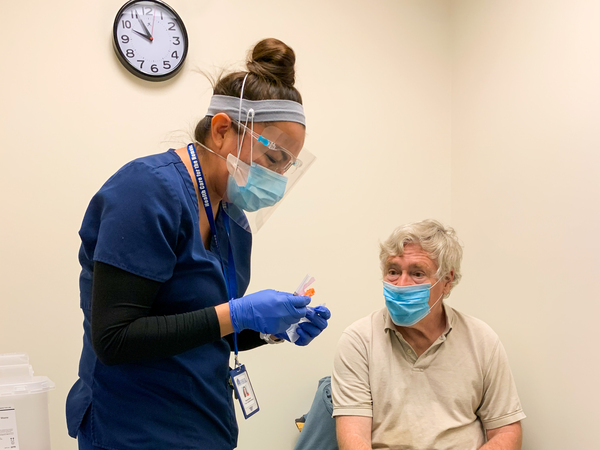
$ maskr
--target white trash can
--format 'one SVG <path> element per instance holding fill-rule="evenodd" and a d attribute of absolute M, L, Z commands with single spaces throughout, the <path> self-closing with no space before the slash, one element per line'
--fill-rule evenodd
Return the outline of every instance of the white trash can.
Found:
<path fill-rule="evenodd" d="M 51 450 L 48 405 L 48 391 L 56 386 L 45 376 L 35 376 L 27 354 L 23 353 L 0 354 L 0 450 Z"/>

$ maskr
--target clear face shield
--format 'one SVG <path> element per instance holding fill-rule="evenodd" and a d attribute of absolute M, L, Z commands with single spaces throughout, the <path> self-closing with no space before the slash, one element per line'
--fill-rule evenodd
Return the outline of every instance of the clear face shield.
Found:
<path fill-rule="evenodd" d="M 250 115 L 250 122 L 242 123 L 232 119 L 232 125 L 238 136 L 237 156 L 232 154 L 227 156 L 227 166 L 230 176 L 225 200 L 243 209 L 246 217 L 234 208 L 226 208 L 226 212 L 236 223 L 252 232 L 257 232 L 272 214 L 280 203 L 315 161 L 315 156 L 307 150 L 302 148 L 302 143 L 287 134 L 275 125 L 267 124 L 260 132 L 254 131 L 254 124 Z"/>

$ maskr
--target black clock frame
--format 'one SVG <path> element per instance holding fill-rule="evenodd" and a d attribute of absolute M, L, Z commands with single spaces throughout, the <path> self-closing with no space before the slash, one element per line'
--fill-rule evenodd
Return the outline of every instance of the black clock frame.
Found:
<path fill-rule="evenodd" d="M 113 47 L 118 58 L 121 63 L 129 72 L 138 77 L 147 81 L 151 81 L 155 82 L 164 81 L 170 79 L 180 72 L 185 62 L 188 50 L 189 44 L 188 34 L 182 19 L 173 8 L 163 1 L 159 0 L 128 0 L 119 10 L 115 18 L 113 26 Z M 150 75 L 141 71 L 131 64 L 128 59 L 123 53 L 118 43 L 118 39 L 117 30 L 119 21 L 125 10 L 132 4 L 141 2 L 144 1 L 159 4 L 170 11 L 179 25 L 181 29 L 185 43 L 183 55 L 180 62 L 174 70 L 168 74 L 156 75 Z"/>

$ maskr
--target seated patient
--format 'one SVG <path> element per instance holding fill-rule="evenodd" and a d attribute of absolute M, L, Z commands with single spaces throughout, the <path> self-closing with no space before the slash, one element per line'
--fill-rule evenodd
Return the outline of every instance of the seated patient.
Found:
<path fill-rule="evenodd" d="M 460 266 L 463 251 L 454 232 L 433 219 L 398 227 L 381 246 L 380 257 L 383 274 L 383 290 L 386 307 L 354 323 L 345 330 L 339 342 L 332 377 L 333 415 L 336 420 L 337 437 L 340 450 L 378 449 L 435 450 L 453 449 L 470 450 L 521 449 L 522 434 L 520 422 L 524 417 L 505 351 L 498 337 L 490 327 L 480 320 L 459 312 L 444 302 L 461 277 Z"/>

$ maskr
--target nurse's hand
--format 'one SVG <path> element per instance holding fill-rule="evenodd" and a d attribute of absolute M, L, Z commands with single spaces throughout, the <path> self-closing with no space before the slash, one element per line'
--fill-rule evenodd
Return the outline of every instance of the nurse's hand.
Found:
<path fill-rule="evenodd" d="M 238 333 L 244 329 L 250 329 L 267 334 L 276 334 L 284 332 L 291 324 L 296 323 L 307 314 L 307 305 L 311 302 L 311 297 L 297 296 L 289 293 L 272 290 L 264 290 L 236 299 L 230 300 L 229 304 L 231 320 L 234 330 Z"/>
<path fill-rule="evenodd" d="M 298 338 L 294 343 L 299 346 L 306 346 L 328 326 L 328 320 L 331 316 L 330 310 L 324 306 L 318 306 L 314 308 L 307 308 L 307 313 L 305 317 L 308 321 L 299 323 L 296 332 L 298 334 Z M 276 338 L 290 340 L 286 332 L 275 335 Z"/>

